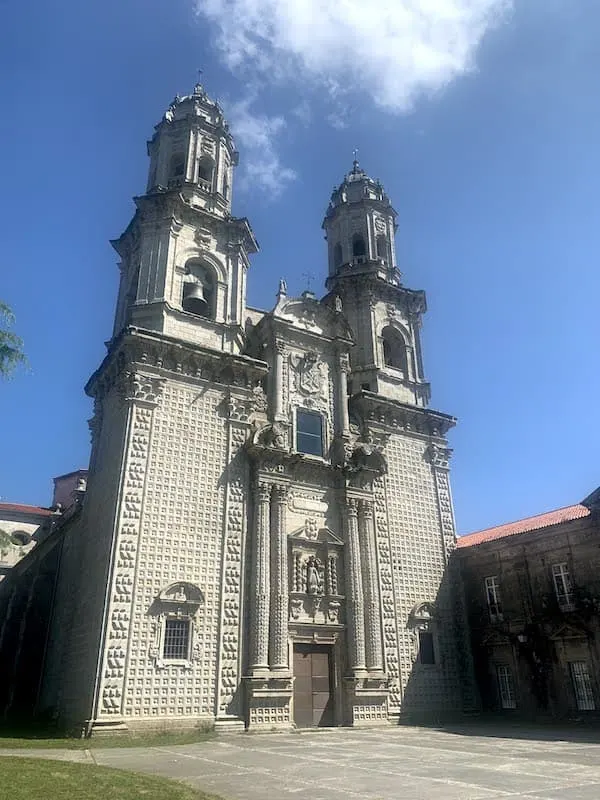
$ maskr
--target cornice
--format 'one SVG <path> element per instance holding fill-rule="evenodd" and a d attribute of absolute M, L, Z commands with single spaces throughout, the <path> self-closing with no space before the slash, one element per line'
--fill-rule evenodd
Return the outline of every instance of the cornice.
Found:
<path fill-rule="evenodd" d="M 378 394 L 364 390 L 350 397 L 349 403 L 350 413 L 356 413 L 367 422 L 374 423 L 383 427 L 389 431 L 396 431 L 413 432 L 441 438 L 456 424 L 456 417 L 426 408 L 419 407 L 386 398 Z"/>
<path fill-rule="evenodd" d="M 108 354 L 86 384 L 85 390 L 88 395 L 94 397 L 101 395 L 114 384 L 118 376 L 133 365 L 142 371 L 146 368 L 165 377 L 187 377 L 211 382 L 226 387 L 233 386 L 252 391 L 257 390 L 268 371 L 266 363 L 250 357 L 217 351 L 184 342 L 173 337 L 147 330 L 129 326 L 110 344 Z"/>

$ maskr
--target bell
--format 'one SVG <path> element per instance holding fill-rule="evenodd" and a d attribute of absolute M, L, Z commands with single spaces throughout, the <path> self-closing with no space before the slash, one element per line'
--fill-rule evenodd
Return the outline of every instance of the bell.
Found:
<path fill-rule="evenodd" d="M 202 316 L 209 316 L 209 306 L 205 297 L 204 286 L 201 282 L 186 282 L 184 285 L 183 299 L 182 306 L 185 311 Z"/>

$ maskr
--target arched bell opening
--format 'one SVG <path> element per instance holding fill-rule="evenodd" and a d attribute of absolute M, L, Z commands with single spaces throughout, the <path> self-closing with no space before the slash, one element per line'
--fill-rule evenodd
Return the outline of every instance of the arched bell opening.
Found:
<path fill-rule="evenodd" d="M 408 377 L 408 361 L 406 344 L 404 338 L 400 332 L 391 326 L 386 326 L 382 331 L 384 365 L 402 371 L 405 377 Z"/>
<path fill-rule="evenodd" d="M 199 159 L 198 166 L 198 183 L 200 187 L 210 191 L 212 190 L 214 171 L 215 166 L 214 161 L 210 156 L 203 156 Z"/>
<path fill-rule="evenodd" d="M 352 238 L 352 253 L 354 257 L 361 257 L 366 255 L 366 246 L 364 238 L 361 234 L 355 234 Z"/>
<path fill-rule="evenodd" d="M 203 263 L 197 262 L 189 262 L 186 266 L 186 273 L 183 284 L 182 309 L 187 312 L 210 319 L 215 319 L 215 277 L 213 271 Z"/>

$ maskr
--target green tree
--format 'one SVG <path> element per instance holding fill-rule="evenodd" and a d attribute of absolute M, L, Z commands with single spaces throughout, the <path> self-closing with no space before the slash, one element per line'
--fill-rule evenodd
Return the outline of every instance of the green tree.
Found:
<path fill-rule="evenodd" d="M 23 350 L 23 340 L 12 331 L 7 329 L 14 323 L 14 314 L 8 305 L 0 301 L 0 377 L 9 377 L 18 365 L 26 364 L 26 357 Z"/>

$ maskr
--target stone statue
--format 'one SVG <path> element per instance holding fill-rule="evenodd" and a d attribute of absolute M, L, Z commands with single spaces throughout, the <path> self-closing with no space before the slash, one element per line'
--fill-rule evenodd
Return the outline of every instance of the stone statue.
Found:
<path fill-rule="evenodd" d="M 321 582 L 319 570 L 319 563 L 317 557 L 311 556 L 308 560 L 307 564 L 306 581 L 306 592 L 310 595 L 316 595 L 321 593 Z"/>

